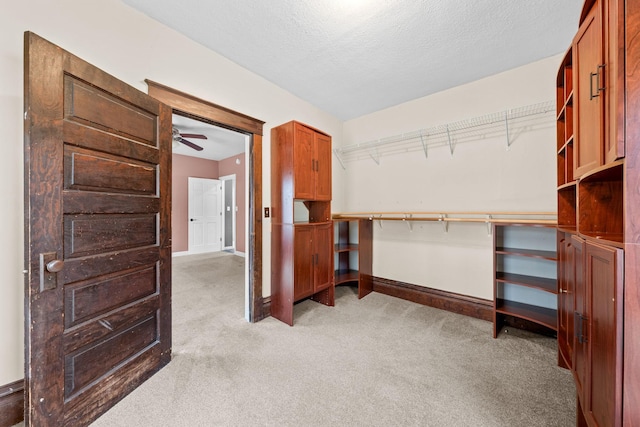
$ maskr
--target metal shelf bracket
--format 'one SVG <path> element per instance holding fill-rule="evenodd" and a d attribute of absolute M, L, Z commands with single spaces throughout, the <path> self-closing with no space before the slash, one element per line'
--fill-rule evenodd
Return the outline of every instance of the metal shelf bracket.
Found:
<path fill-rule="evenodd" d="M 406 223 L 408 227 L 411 232 L 413 231 L 413 225 L 410 220 L 412 216 L 412 214 L 405 214 L 404 218 L 401 220 Z"/>
<path fill-rule="evenodd" d="M 438 220 L 443 226 L 444 232 L 447 233 L 448 233 L 448 226 L 449 224 L 447 220 L 446 222 L 447 215 L 445 214 L 440 214 Z"/>
<path fill-rule="evenodd" d="M 489 214 L 486 216 L 487 218 L 486 224 L 487 228 L 487 232 L 489 236 L 492 234 L 492 215 Z"/>
<path fill-rule="evenodd" d="M 340 152 L 336 149 L 332 149 L 333 152 L 340 164 L 344 171 L 345 169 L 346 171 L 346 167 L 340 155 Z"/>

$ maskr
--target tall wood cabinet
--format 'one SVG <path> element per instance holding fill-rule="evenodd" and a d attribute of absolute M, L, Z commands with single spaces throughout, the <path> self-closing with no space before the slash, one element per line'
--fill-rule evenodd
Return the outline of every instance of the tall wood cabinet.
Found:
<path fill-rule="evenodd" d="M 557 77 L 558 245 L 558 270 L 559 292 L 558 329 L 559 364 L 572 370 L 576 384 L 578 404 L 578 426 L 623 426 L 640 425 L 640 340 L 640 193 L 640 39 L 640 2 L 626 0 L 587 0 L 584 5 L 576 37 L 561 63 Z"/>
<path fill-rule="evenodd" d="M 292 121 L 271 129 L 271 202 L 272 224 L 271 247 L 271 316 L 293 326 L 293 303 L 309 297 L 328 306 L 334 306 L 333 257 L 333 227 L 331 219 L 331 136 L 297 121 Z"/>

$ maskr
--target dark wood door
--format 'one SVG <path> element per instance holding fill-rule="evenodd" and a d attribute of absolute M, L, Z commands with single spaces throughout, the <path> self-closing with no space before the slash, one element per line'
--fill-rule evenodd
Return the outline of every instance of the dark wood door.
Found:
<path fill-rule="evenodd" d="M 332 158 L 331 143 L 331 138 L 325 134 L 316 133 L 315 153 L 316 163 L 316 170 L 315 177 L 316 183 L 315 187 L 316 193 L 315 200 L 324 201 L 330 201 L 332 196 L 332 171 L 331 162 Z"/>
<path fill-rule="evenodd" d="M 298 123 L 294 122 L 294 140 L 292 141 L 294 156 L 293 160 L 294 178 L 294 199 L 314 200 L 315 196 L 315 182 L 314 178 L 315 170 L 314 145 L 314 131 Z"/>
<path fill-rule="evenodd" d="M 574 72 L 577 77 L 577 84 L 575 88 L 575 94 L 577 98 L 577 119 L 574 156 L 575 160 L 574 177 L 578 178 L 587 172 L 603 164 L 604 149 L 602 144 L 603 136 L 603 122 L 604 91 L 599 89 L 604 85 L 602 34 L 601 1 L 596 1 L 591 11 L 584 21 L 575 39 L 574 56 Z"/>
<path fill-rule="evenodd" d="M 171 317 L 170 296 L 171 274 L 170 211 L 171 166 L 171 109 L 32 33 L 25 33 L 25 216 L 26 308 L 25 312 L 26 382 L 25 418 L 28 426 L 87 425 L 171 360 Z"/>
<path fill-rule="evenodd" d="M 590 290 L 589 307 L 589 321 L 590 325 L 588 339 L 590 348 L 589 361 L 587 369 L 589 378 L 588 395 L 583 407 L 588 423 L 593 426 L 610 426 L 621 425 L 622 379 L 622 310 L 623 294 L 622 290 L 623 270 L 623 256 L 622 249 L 587 242 L 585 246 L 586 286 Z"/>

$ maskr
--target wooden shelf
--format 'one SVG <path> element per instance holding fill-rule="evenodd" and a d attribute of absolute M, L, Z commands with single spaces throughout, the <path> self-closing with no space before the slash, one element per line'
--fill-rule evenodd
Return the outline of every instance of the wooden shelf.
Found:
<path fill-rule="evenodd" d="M 501 299 L 496 299 L 496 312 L 506 315 L 514 316 L 520 318 L 531 321 L 557 331 L 557 310 L 510 301 Z"/>
<path fill-rule="evenodd" d="M 359 247 L 360 246 L 356 243 L 338 243 L 334 245 L 334 251 L 337 252 L 341 252 L 358 251 Z"/>
<path fill-rule="evenodd" d="M 530 249 L 514 248 L 496 247 L 495 250 L 497 254 L 508 255 L 522 256 L 549 260 L 556 261 L 556 252 L 554 251 L 534 250 Z"/>
<path fill-rule="evenodd" d="M 335 285 L 337 285 L 349 282 L 357 282 L 359 279 L 359 272 L 356 270 L 336 270 L 334 273 L 335 281 Z"/>
<path fill-rule="evenodd" d="M 557 294 L 557 280 L 555 279 L 544 278 L 532 276 L 510 273 L 500 272 L 496 272 L 496 280 L 500 282 L 515 284 L 537 289 L 550 293 Z"/>

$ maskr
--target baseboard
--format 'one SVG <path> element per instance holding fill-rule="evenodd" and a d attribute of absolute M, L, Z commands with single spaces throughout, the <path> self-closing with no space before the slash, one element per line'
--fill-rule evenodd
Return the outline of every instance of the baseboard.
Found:
<path fill-rule="evenodd" d="M 373 276 L 373 291 L 407 300 L 420 304 L 492 322 L 493 320 L 493 301 L 463 295 L 407 283 L 382 278 Z"/>
<path fill-rule="evenodd" d="M 0 427 L 10 427 L 24 420 L 24 380 L 20 380 L 13 383 L 1 386 L 0 387 Z"/>
<path fill-rule="evenodd" d="M 188 251 L 181 251 L 179 252 L 174 252 L 172 253 L 172 257 L 176 257 L 190 255 L 192 254 Z"/>

